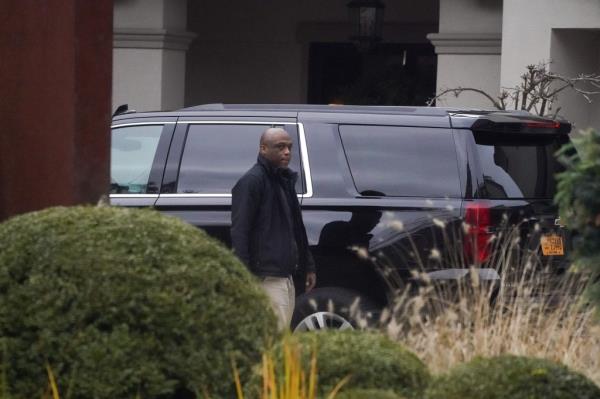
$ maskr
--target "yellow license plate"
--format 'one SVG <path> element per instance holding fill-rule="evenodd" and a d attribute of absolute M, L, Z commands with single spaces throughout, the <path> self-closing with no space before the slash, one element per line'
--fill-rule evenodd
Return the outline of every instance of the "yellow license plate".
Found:
<path fill-rule="evenodd" d="M 542 235 L 541 240 L 542 252 L 544 256 L 554 256 L 558 255 L 560 256 L 564 255 L 564 249 L 562 237 L 557 235 L 553 234 L 551 235 Z"/>

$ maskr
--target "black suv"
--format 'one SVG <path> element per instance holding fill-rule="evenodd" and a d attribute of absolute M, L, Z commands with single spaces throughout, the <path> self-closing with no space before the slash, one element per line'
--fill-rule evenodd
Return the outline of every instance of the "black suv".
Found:
<path fill-rule="evenodd" d="M 211 104 L 170 112 L 124 113 L 113 117 L 110 203 L 121 206 L 151 207 L 189 222 L 230 246 L 231 189 L 240 176 L 256 162 L 259 136 L 268 127 L 284 127 L 296 144 L 290 167 L 301 174 L 296 189 L 300 200 L 309 241 L 317 265 L 318 287 L 307 295 L 302 293 L 303 284 L 297 284 L 299 296 L 292 325 L 298 329 L 315 329 L 331 326 L 345 328 L 356 324 L 347 310 L 351 305 L 375 313 L 389 303 L 393 294 L 385 267 L 373 267 L 377 264 L 392 266 L 395 275 L 408 282 L 416 269 L 425 269 L 433 279 L 458 278 L 468 273 L 467 265 L 478 265 L 483 279 L 497 279 L 499 274 L 486 263 L 490 256 L 489 236 L 506 220 L 514 220 L 527 236 L 535 235 L 535 249 L 557 269 L 562 269 L 569 238 L 561 226 L 552 199 L 555 192 L 554 175 L 562 169 L 554 157 L 555 151 L 569 139 L 570 124 L 539 118 L 527 113 L 433 108 L 299 105 L 233 105 Z"/>

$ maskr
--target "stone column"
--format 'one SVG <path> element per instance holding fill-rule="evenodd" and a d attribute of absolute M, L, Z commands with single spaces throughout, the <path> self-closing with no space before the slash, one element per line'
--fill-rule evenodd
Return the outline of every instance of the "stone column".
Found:
<path fill-rule="evenodd" d="M 460 87 L 470 87 L 482 90 L 493 96 L 499 95 L 500 84 L 501 45 L 502 31 L 502 1 L 458 0 L 440 0 L 440 20 L 439 33 L 432 33 L 427 36 L 434 46 L 438 55 L 437 89 L 438 93 L 445 89 Z M 483 96 L 473 93 L 465 92 L 457 98 L 450 94 L 437 101 L 437 106 L 475 107 L 484 108 L 492 108 L 492 104 Z"/>
<path fill-rule="evenodd" d="M 112 0 L 66 0 L 58 2 L 35 0 L 5 0 L 0 6 L 0 113 L 2 120 L 0 127 L 0 220 L 16 214 L 56 205 L 70 205 L 82 203 L 95 203 L 107 190 L 109 182 L 109 141 L 112 41 Z"/>
<path fill-rule="evenodd" d="M 129 103 L 130 109 L 143 110 L 169 110 L 184 107 L 186 51 L 195 35 L 186 31 L 187 7 L 187 0 L 116 0 L 114 12 L 115 25 L 114 30 L 113 109 L 122 104 Z"/>

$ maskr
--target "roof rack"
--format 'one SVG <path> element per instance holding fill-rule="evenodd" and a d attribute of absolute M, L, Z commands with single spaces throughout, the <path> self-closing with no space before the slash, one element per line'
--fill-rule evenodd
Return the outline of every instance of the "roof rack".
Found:
<path fill-rule="evenodd" d="M 212 110 L 225 110 L 225 107 L 223 103 L 210 103 L 208 104 L 203 104 L 195 106 L 187 107 L 180 109 L 180 111 L 191 111 Z"/>
<path fill-rule="evenodd" d="M 118 106 L 112 116 L 114 119 L 114 117 L 119 115 L 131 113 L 135 113 L 137 111 L 135 110 L 130 110 L 128 106 L 128 104 L 123 104 L 119 106 Z"/>
<path fill-rule="evenodd" d="M 457 109 L 451 109 L 420 106 L 392 106 L 370 105 L 342 105 L 332 104 L 328 105 L 320 104 L 233 104 L 213 103 L 183 108 L 178 111 L 192 112 L 195 111 L 257 111 L 255 110 L 270 111 L 315 112 L 352 112 L 375 113 L 398 114 L 422 114 L 442 116 L 446 116 L 449 110 L 456 111 Z"/>

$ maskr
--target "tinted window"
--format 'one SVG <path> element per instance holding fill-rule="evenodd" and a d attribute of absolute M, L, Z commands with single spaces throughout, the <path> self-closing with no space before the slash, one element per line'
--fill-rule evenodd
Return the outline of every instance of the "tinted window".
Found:
<path fill-rule="evenodd" d="M 454 140 L 449 130 L 441 129 L 406 127 L 341 125 L 340 130 L 344 148 L 356 188 L 359 192 L 370 191 L 377 191 L 389 196 L 434 197 L 460 197 L 460 189 Z"/>
<path fill-rule="evenodd" d="M 163 129 L 163 125 L 150 125 L 146 126 L 132 126 L 112 129 L 111 152 L 111 193 L 131 193 L 138 194 L 147 192 L 149 178 L 161 134 Z"/>
<path fill-rule="evenodd" d="M 556 189 L 555 174 L 561 172 L 563 168 L 553 155 L 568 139 L 567 136 L 541 135 L 498 135 L 483 132 L 474 134 L 484 180 L 484 196 L 494 199 L 513 198 L 553 198 Z"/>
<path fill-rule="evenodd" d="M 189 127 L 181 163 L 177 193 L 194 193 L 217 194 L 229 193 L 239 178 L 251 167 L 256 163 L 259 147 L 259 140 L 262 133 L 273 125 L 238 125 L 196 124 Z M 292 157 L 289 167 L 295 171 L 300 172 L 300 155 L 296 128 L 292 125 L 287 125 L 283 127 L 289 132 L 293 142 Z M 295 187 L 298 194 L 303 192 L 301 178 Z"/>

